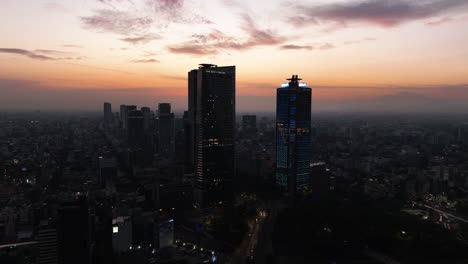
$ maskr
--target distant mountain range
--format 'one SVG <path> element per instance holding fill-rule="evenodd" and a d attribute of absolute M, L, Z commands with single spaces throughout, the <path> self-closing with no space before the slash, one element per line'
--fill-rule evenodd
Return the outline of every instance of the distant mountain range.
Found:
<path fill-rule="evenodd" d="M 336 102 L 325 102 L 317 101 L 313 108 L 316 110 L 330 110 L 368 112 L 468 112 L 468 102 L 462 99 L 456 100 L 440 99 L 409 92 L 401 92 L 396 94 L 380 96 L 371 99 Z"/>
<path fill-rule="evenodd" d="M 468 111 L 468 102 L 464 101 L 459 101 L 435 98 L 431 97 L 408 92 L 403 92 L 395 94 L 377 97 L 372 100 L 363 101 L 361 105 L 353 105 L 351 108 L 361 107 L 368 110 L 391 112 L 459 112 Z"/>

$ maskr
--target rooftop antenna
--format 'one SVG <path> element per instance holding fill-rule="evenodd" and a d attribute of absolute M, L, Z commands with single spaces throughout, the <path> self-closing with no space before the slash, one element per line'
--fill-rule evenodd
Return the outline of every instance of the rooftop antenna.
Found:
<path fill-rule="evenodd" d="M 199 66 L 204 67 L 216 67 L 218 66 L 214 64 L 202 63 L 203 64 L 199 64 Z"/>
<path fill-rule="evenodd" d="M 292 77 L 286 80 L 288 80 L 292 82 L 297 82 L 303 79 L 298 78 L 298 75 L 292 75 Z"/>

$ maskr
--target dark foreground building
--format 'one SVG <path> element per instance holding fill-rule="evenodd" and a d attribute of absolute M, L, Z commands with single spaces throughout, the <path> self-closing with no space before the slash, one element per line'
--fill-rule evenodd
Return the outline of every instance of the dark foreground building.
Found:
<path fill-rule="evenodd" d="M 104 114 L 104 120 L 106 125 L 109 125 L 112 121 L 113 118 L 112 107 L 111 103 L 105 102 L 103 106 Z"/>
<path fill-rule="evenodd" d="M 199 68 L 189 72 L 189 119 L 191 139 L 194 153 L 193 157 L 195 180 L 195 198 L 200 207 L 206 207 L 212 204 L 232 200 L 233 195 L 232 184 L 235 172 L 235 152 L 234 148 L 235 136 L 235 66 L 228 66 L 220 67 L 210 64 L 201 64 Z"/>
<path fill-rule="evenodd" d="M 283 83 L 281 88 L 277 89 L 276 133 L 276 183 L 285 188 L 290 196 L 294 197 L 296 192 L 306 187 L 309 183 L 311 154 L 311 88 L 308 88 L 306 83 L 300 81 L 297 75 L 293 75 L 287 83 Z"/>
<path fill-rule="evenodd" d="M 160 103 L 159 106 L 159 154 L 164 158 L 169 158 L 167 159 L 173 158 L 175 150 L 174 127 L 174 115 L 171 111 L 171 103 Z"/>
<path fill-rule="evenodd" d="M 90 263 L 90 222 L 86 197 L 81 196 L 74 201 L 66 202 L 61 204 L 58 211 L 59 220 L 58 231 L 58 242 L 59 264 L 83 264 Z"/>

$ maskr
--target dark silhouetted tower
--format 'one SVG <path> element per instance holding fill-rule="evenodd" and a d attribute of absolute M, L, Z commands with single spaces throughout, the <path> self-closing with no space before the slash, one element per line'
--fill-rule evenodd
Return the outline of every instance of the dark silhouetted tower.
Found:
<path fill-rule="evenodd" d="M 141 148 L 143 147 L 145 142 L 144 141 L 145 136 L 144 131 L 144 122 L 143 115 L 142 111 L 138 110 L 134 110 L 128 113 L 128 144 L 130 148 Z"/>
<path fill-rule="evenodd" d="M 141 107 L 141 109 L 144 121 L 144 131 L 146 132 L 150 132 L 151 122 L 152 117 L 151 115 L 151 111 L 149 107 Z"/>
<path fill-rule="evenodd" d="M 173 158 L 175 150 L 174 133 L 174 115 L 171 111 L 171 103 L 160 103 L 158 108 L 159 110 L 159 153 L 162 157 L 167 158 Z"/>
<path fill-rule="evenodd" d="M 105 102 L 104 105 L 104 120 L 106 124 L 110 124 L 112 122 L 113 118 L 111 103 Z"/>
<path fill-rule="evenodd" d="M 54 225 L 49 225 L 47 220 L 42 221 L 37 231 L 36 239 L 39 244 L 39 250 L 38 263 L 45 264 L 58 264 L 58 245 L 57 230 Z"/>
<path fill-rule="evenodd" d="M 194 149 L 193 143 L 193 139 L 191 131 L 192 128 L 193 130 L 193 125 L 190 124 L 189 117 L 189 111 L 184 111 L 183 116 L 183 123 L 184 143 L 183 141 L 184 147 L 184 172 L 187 173 L 192 173 L 193 171 L 193 152 L 194 154 L 193 147 Z"/>
<path fill-rule="evenodd" d="M 59 264 L 83 264 L 90 263 L 90 221 L 87 201 L 86 197 L 82 196 L 77 199 L 78 200 L 62 203 L 60 206 L 58 212 L 58 244 Z"/>
<path fill-rule="evenodd" d="M 131 165 L 142 165 L 146 162 L 148 157 L 145 156 L 145 151 L 144 151 L 147 146 L 146 141 L 147 143 L 144 127 L 144 120 L 142 111 L 138 110 L 133 110 L 128 113 L 127 135 L 128 141 L 129 157 L 129 161 Z"/>
<path fill-rule="evenodd" d="M 136 110 L 138 108 L 134 105 L 121 105 L 121 110 L 120 114 L 121 118 L 122 126 L 124 129 L 128 129 L 128 123 L 129 113 L 132 111 Z"/>
<path fill-rule="evenodd" d="M 125 118 L 126 109 L 126 105 L 120 105 L 119 117 L 120 123 L 120 127 L 123 128 L 124 128 L 124 120 L 126 117 Z"/>
<path fill-rule="evenodd" d="M 189 116 L 194 114 L 195 120 L 194 131 L 196 136 L 195 139 L 195 198 L 201 207 L 205 207 L 215 202 L 231 201 L 233 197 L 233 182 L 235 171 L 235 66 L 218 67 L 210 64 L 201 64 L 197 71 L 196 82 L 196 89 L 194 89 L 193 84 L 194 79 L 190 78 L 194 71 L 189 72 Z"/>
<path fill-rule="evenodd" d="M 291 197 L 295 197 L 296 192 L 299 191 L 308 185 L 310 174 L 311 148 L 311 88 L 308 88 L 306 83 L 301 82 L 297 75 L 293 75 L 289 82 L 282 84 L 282 87 L 277 89 L 276 133 L 276 183 L 286 189 Z"/>
<path fill-rule="evenodd" d="M 197 101 L 197 81 L 198 71 L 199 70 L 195 69 L 188 72 L 188 104 L 187 119 L 187 123 L 185 131 L 187 141 L 186 166 L 186 172 L 194 172 L 195 162 L 195 154 L 196 144 L 195 146 L 196 138 L 196 134 L 195 130 L 196 130 L 195 122 Z"/>
<path fill-rule="evenodd" d="M 160 115 L 163 114 L 170 114 L 171 112 L 171 104 L 169 103 L 159 103 L 158 108 L 158 110 Z"/>
<path fill-rule="evenodd" d="M 111 193 L 116 191 L 115 186 L 115 182 L 117 181 L 118 171 L 117 163 L 115 159 L 100 157 L 99 160 L 99 181 L 101 188 L 103 188 L 107 190 L 107 191 Z"/>

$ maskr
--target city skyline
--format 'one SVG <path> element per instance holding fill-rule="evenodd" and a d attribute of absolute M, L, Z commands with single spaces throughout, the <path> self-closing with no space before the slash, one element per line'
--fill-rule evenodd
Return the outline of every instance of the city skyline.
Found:
<path fill-rule="evenodd" d="M 468 97 L 468 65 L 465 45 L 467 41 L 468 5 L 465 1 L 452 0 L 448 1 L 434 0 L 418 3 L 400 0 L 392 1 L 298 1 L 294 3 L 283 1 L 248 3 L 244 1 L 167 1 L 163 0 L 141 1 L 107 0 L 71 1 L 2 1 L 0 13 L 8 22 L 0 25 L 0 34 L 9 37 L 0 39 L 0 104 L 2 110 L 99 110 L 105 100 L 115 105 L 126 104 L 145 105 L 155 109 L 157 102 L 170 102 L 178 114 L 186 108 L 186 72 L 194 65 L 202 62 L 237 66 L 237 111 L 242 112 L 274 112 L 275 89 L 282 81 L 281 76 L 297 74 L 308 80 L 309 86 L 313 87 L 313 110 L 342 110 L 459 112 L 468 110 L 464 102 Z"/>
<path fill-rule="evenodd" d="M 0 263 L 57 264 L 182 264 L 197 263 L 252 264 L 277 263 L 468 263 L 468 73 L 468 0 L 61 0 L 0 0 L 0 82 Z"/>

